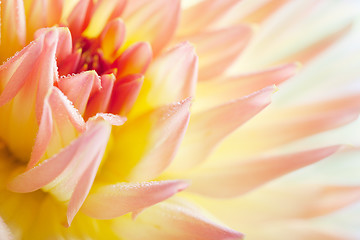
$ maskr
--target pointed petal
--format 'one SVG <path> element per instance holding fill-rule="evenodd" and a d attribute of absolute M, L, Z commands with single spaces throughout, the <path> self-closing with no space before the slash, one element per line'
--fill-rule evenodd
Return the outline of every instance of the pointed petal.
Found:
<path fill-rule="evenodd" d="M 95 3 L 95 5 L 93 8 L 93 12 L 89 23 L 87 27 L 83 33 L 84 36 L 90 38 L 94 38 L 98 36 L 103 30 L 105 28 L 106 24 L 107 23 L 116 18 L 120 17 L 121 14 L 124 9 L 126 4 L 126 0 L 100 0 Z"/>
<path fill-rule="evenodd" d="M 108 111 L 112 113 L 121 115 L 122 116 L 126 116 L 133 106 L 137 98 L 143 83 L 143 79 L 144 79 L 143 75 L 137 74 L 129 75 L 115 82 L 110 102 L 108 107 Z"/>
<path fill-rule="evenodd" d="M 101 83 L 100 78 L 95 71 L 87 71 L 79 74 L 61 78 L 59 79 L 58 84 L 59 89 L 65 94 L 78 110 L 82 116 L 83 115 L 87 106 L 88 101 L 91 95 L 92 94 L 97 91 L 101 88 Z"/>
<path fill-rule="evenodd" d="M 100 186 L 89 195 L 86 200 L 82 209 L 83 212 L 92 217 L 100 219 L 108 219 L 113 218 L 148 207 L 164 200 L 170 197 L 176 193 L 184 189 L 189 185 L 185 182 L 176 180 L 174 181 L 146 182 L 142 183 L 122 183 Z"/>
<path fill-rule="evenodd" d="M 324 148 L 290 154 L 286 155 L 255 159 L 246 161 L 242 160 L 236 163 L 229 164 L 200 169 L 190 174 L 189 178 L 191 179 L 192 183 L 189 189 L 191 191 L 212 197 L 234 197 L 252 190 L 270 181 L 287 173 L 294 171 L 323 159 L 335 153 L 339 148 L 339 146 L 333 146 Z"/>
<path fill-rule="evenodd" d="M 190 121 L 187 133 L 177 155 L 175 160 L 172 165 L 172 169 L 187 169 L 204 161 L 211 152 L 225 137 L 254 116 L 267 106 L 271 101 L 270 97 L 274 90 L 274 87 L 267 87 L 253 94 L 205 111 L 194 114 Z"/>
<path fill-rule="evenodd" d="M 238 58 L 243 49 L 247 46 L 252 35 L 252 28 L 240 25 L 239 26 L 199 33 L 186 39 L 194 44 L 197 53 L 199 57 L 199 81 L 211 79 L 221 74 L 233 63 L 236 58 Z"/>
<path fill-rule="evenodd" d="M 177 33 L 178 36 L 187 36 L 192 34 L 198 32 L 203 29 L 206 29 L 206 27 L 220 18 L 225 15 L 226 12 L 239 2 L 239 0 L 206 0 L 198 3 L 189 8 L 184 10 L 181 20 L 178 32 Z"/>
<path fill-rule="evenodd" d="M 185 132 L 189 118 L 190 98 L 182 102 L 158 108 L 133 120 L 128 122 L 114 133 L 114 145 L 112 149 L 109 153 L 108 159 L 105 163 L 104 168 L 104 172 L 109 175 L 113 173 L 120 178 L 122 177 L 127 180 L 136 181 L 141 181 L 153 179 L 159 175 L 169 164 L 172 160 L 176 153 L 179 145 Z"/>
<path fill-rule="evenodd" d="M 298 105 L 296 106 L 292 105 L 291 108 L 287 107 L 280 109 L 273 109 L 267 113 L 249 123 L 245 128 L 241 129 L 227 140 L 230 142 L 243 142 L 242 146 L 237 149 L 244 153 L 251 154 L 260 151 L 268 150 L 293 141 L 345 125 L 357 119 L 360 111 L 359 95 L 351 95 L 335 99 L 331 99 L 315 103 Z M 231 144 L 227 147 L 234 147 Z"/>
<path fill-rule="evenodd" d="M 0 67 L 0 116 L 0 134 L 2 139 L 6 142 L 9 149 L 17 155 L 21 159 L 27 161 L 30 154 L 42 113 L 42 109 L 44 105 L 44 99 L 50 88 L 57 79 L 55 55 L 59 38 L 59 30 L 55 28 L 42 35 L 7 62 Z M 20 134 L 22 137 L 22 141 L 17 141 Z"/>
<path fill-rule="evenodd" d="M 91 0 L 79 0 L 72 10 L 70 14 L 67 16 L 66 21 L 67 25 L 71 31 L 71 32 L 74 37 L 75 38 L 80 36 L 82 32 L 86 27 L 89 21 L 90 15 L 90 13 L 93 7 L 93 1 Z"/>
<path fill-rule="evenodd" d="M 94 94 L 89 100 L 86 110 L 85 115 L 85 119 L 87 119 L 92 116 L 96 115 L 98 113 L 103 113 L 108 112 L 108 109 L 110 102 L 113 90 L 115 80 L 116 80 L 114 75 L 112 74 L 105 74 L 101 76 L 101 89 L 94 93 Z"/>
<path fill-rule="evenodd" d="M 112 59 L 116 57 L 117 57 L 117 53 L 121 47 L 125 39 L 125 35 L 126 29 L 124 22 L 120 19 L 118 18 L 111 21 L 107 24 L 100 37 L 101 41 L 101 48 L 103 52 L 106 59 Z"/>
<path fill-rule="evenodd" d="M 137 240 L 144 239 L 186 239 L 209 240 L 241 240 L 244 236 L 240 233 L 229 228 L 218 224 L 206 218 L 199 211 L 175 204 L 173 204 L 162 202 L 143 211 L 134 221 L 130 219 L 119 219 L 115 230 L 121 238 Z"/>
<path fill-rule="evenodd" d="M 146 74 L 147 81 L 151 80 L 150 89 L 147 95 L 147 99 L 155 105 L 162 105 L 177 101 L 190 97 L 194 97 L 194 93 L 197 79 L 198 58 L 193 47 L 187 42 L 178 45 L 155 60 L 149 69 Z"/>
<path fill-rule="evenodd" d="M 21 49 L 21 47 L 25 45 L 26 39 L 26 27 L 24 7 L 23 1 L 19 0 L 13 1 L 6 1 L 2 2 L 1 7 L 1 41 L 0 45 L 1 53 L 7 57 L 11 56 L 16 50 Z"/>
<path fill-rule="evenodd" d="M 48 158 L 57 153 L 75 139 L 81 133 L 85 130 L 85 122 L 69 100 L 56 88 L 52 88 L 48 96 L 45 100 L 44 105 L 43 112 L 35 142 L 27 168 L 28 169 L 32 168 L 38 163 L 45 153 L 47 158 Z"/>
<path fill-rule="evenodd" d="M 157 55 L 166 45 L 171 39 L 176 29 L 180 13 L 180 0 L 155 0 L 151 1 L 143 0 L 133 0 L 129 1 L 124 13 L 124 22 L 126 23 L 127 31 L 127 38 L 125 46 L 128 46 L 139 41 L 147 41 L 151 44 L 154 54 Z"/>
<path fill-rule="evenodd" d="M 299 67 L 299 63 L 291 63 L 262 71 L 236 76 L 229 77 L 211 81 L 202 81 L 198 83 L 196 94 L 197 98 L 194 104 L 194 111 L 203 109 L 224 103 L 231 100 L 250 94 L 267 86 L 277 85 L 290 78 L 295 75 Z"/>
<path fill-rule="evenodd" d="M 113 63 L 113 67 L 114 67 L 118 70 L 117 76 L 118 78 L 123 77 L 130 74 L 144 74 L 146 71 L 152 59 L 152 51 L 151 47 L 148 43 L 144 42 L 140 42 L 132 45 L 122 53 L 122 55 Z"/>

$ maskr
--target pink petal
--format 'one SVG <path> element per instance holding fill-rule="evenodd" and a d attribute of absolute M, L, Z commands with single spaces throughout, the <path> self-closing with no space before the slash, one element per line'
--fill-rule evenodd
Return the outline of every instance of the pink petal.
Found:
<path fill-rule="evenodd" d="M 189 185 L 185 181 L 163 181 L 155 182 L 133 183 L 122 183 L 100 186 L 88 196 L 82 208 L 83 212 L 92 217 L 100 219 L 111 219 L 125 214 L 131 212 L 138 211 L 162 201 L 183 190 Z"/>
<path fill-rule="evenodd" d="M 126 0 L 98 0 L 93 7 L 93 11 L 91 15 L 89 23 L 86 29 L 84 30 L 83 35 L 89 38 L 94 38 L 98 36 L 103 30 L 105 27 L 107 23 L 116 18 L 120 17 L 121 14 L 124 9 L 126 4 Z"/>
<path fill-rule="evenodd" d="M 85 125 L 84 121 L 72 104 L 57 88 L 52 88 L 47 98 L 45 99 L 42 117 L 40 122 L 39 129 L 27 168 L 27 169 L 31 168 L 37 164 L 46 151 L 48 156 L 55 154 L 65 147 L 77 137 L 81 133 L 85 130 Z"/>
<path fill-rule="evenodd" d="M 149 81 L 150 87 L 149 91 L 147 94 L 147 101 L 153 103 L 153 105 L 157 106 L 170 103 L 194 96 L 195 87 L 197 82 L 198 58 L 193 47 L 187 42 L 179 44 L 169 51 L 157 58 L 152 64 L 146 74 L 146 80 Z"/>
<path fill-rule="evenodd" d="M 174 34 L 179 19 L 180 11 L 180 0 L 155 0 L 151 1 L 143 0 L 133 0 L 128 2 L 128 4 L 124 12 L 124 21 L 127 27 L 127 39 L 125 45 L 127 46 L 139 41 L 147 41 L 151 44 L 154 54 L 157 55 L 166 44 L 170 41 Z"/>
<path fill-rule="evenodd" d="M 357 119 L 360 111 L 359 95 L 350 95 L 336 99 L 324 100 L 320 102 L 295 106 L 290 106 L 292 108 L 274 109 L 267 114 L 261 117 L 267 121 L 258 122 L 260 118 L 248 125 L 246 128 L 242 129 L 233 136 L 229 140 L 233 141 L 246 142 L 246 149 L 242 149 L 247 153 L 251 153 L 273 148 L 285 143 L 289 143 L 296 140 L 345 125 Z"/>
<path fill-rule="evenodd" d="M 267 106 L 271 101 L 270 97 L 274 91 L 274 87 L 267 87 L 251 95 L 232 101 L 220 106 L 201 112 L 192 115 L 186 135 L 173 164 L 172 165 L 172 169 L 187 169 L 204 161 L 211 152 L 225 137 L 254 116 Z"/>
<path fill-rule="evenodd" d="M 201 30 L 206 29 L 207 26 L 224 16 L 226 12 L 239 2 L 239 0 L 206 0 L 198 3 L 194 5 L 187 9 L 185 9 L 182 15 L 180 25 L 177 34 L 179 36 L 187 36 L 200 31 Z"/>
<path fill-rule="evenodd" d="M 277 85 L 294 76 L 298 70 L 300 64 L 296 63 L 292 63 L 261 71 L 237 76 L 225 77 L 212 81 L 202 81 L 198 83 L 196 94 L 197 100 L 194 104 L 194 108 L 204 108 L 221 104 L 227 101 L 235 99 L 252 93 L 270 85 Z"/>
<path fill-rule="evenodd" d="M 81 115 L 83 115 L 87 106 L 88 101 L 91 95 L 92 94 L 97 91 L 101 88 L 101 83 L 100 78 L 95 71 L 87 71 L 79 74 L 61 78 L 58 82 L 58 86 L 60 90 L 64 93 L 79 111 Z"/>
<path fill-rule="evenodd" d="M 106 146 L 110 132 L 110 126 L 106 123 L 100 122 L 96 124 L 93 124 L 78 138 L 69 145 L 63 149 L 57 154 L 38 165 L 14 177 L 7 185 L 8 189 L 15 192 L 31 192 L 39 189 L 50 183 L 55 186 L 51 186 L 52 193 L 57 194 L 53 191 L 65 191 L 63 196 L 59 195 L 58 197 L 65 199 L 70 196 L 71 196 L 78 181 L 91 163 L 97 159 L 99 154 L 103 151 Z"/>
<path fill-rule="evenodd" d="M 113 63 L 113 67 L 117 68 L 118 73 L 116 74 L 118 78 L 123 77 L 130 74 L 144 74 L 146 71 L 152 59 L 152 51 L 151 47 L 148 43 L 144 42 L 139 42 L 132 45 L 122 53 L 122 55 Z"/>
<path fill-rule="evenodd" d="M 133 106 L 137 98 L 142 86 L 144 77 L 138 73 L 133 75 L 129 75 L 119 80 L 114 84 L 112 96 L 108 107 L 108 111 L 112 113 L 121 115 L 126 116 Z"/>
<path fill-rule="evenodd" d="M 317 56 L 318 56 L 334 44 L 338 42 L 348 34 L 352 28 L 352 24 L 347 24 L 339 30 L 329 35 L 315 43 L 310 45 L 310 46 L 295 53 L 287 57 L 280 60 L 279 62 L 287 62 L 293 60 L 295 60 L 304 63 L 304 64 L 308 62 Z"/>
<path fill-rule="evenodd" d="M 78 2 L 69 15 L 66 20 L 66 24 L 69 28 L 74 38 L 79 37 L 81 37 L 80 36 L 82 32 L 86 27 L 89 22 L 90 18 L 90 13 L 92 9 L 94 4 L 92 0 L 79 0 Z"/>
<path fill-rule="evenodd" d="M 145 210 L 134 220 L 123 220 L 119 219 L 119 223 L 114 230 L 123 238 L 137 240 L 143 239 L 172 240 L 190 239 L 203 240 L 241 240 L 244 236 L 240 233 L 224 226 L 222 226 L 206 218 L 199 212 L 192 208 L 190 209 L 184 206 L 162 202 Z"/>
<path fill-rule="evenodd" d="M 335 153 L 339 148 L 339 146 L 333 146 L 324 148 L 285 155 L 249 160 L 242 160 L 235 163 L 217 166 L 209 168 L 200 169 L 190 174 L 189 178 L 192 180 L 192 184 L 189 190 L 201 194 L 212 197 L 235 197 L 245 193 L 287 173 L 294 171 L 323 159 Z"/>
<path fill-rule="evenodd" d="M 153 179 L 159 175 L 170 163 L 175 155 L 185 132 L 189 118 L 190 98 L 178 103 L 158 108 L 131 121 L 130 120 L 123 126 L 114 132 L 114 145 L 109 153 L 108 159 L 105 163 L 103 170 L 107 175 L 116 174 L 119 178 L 123 178 L 130 181 L 141 181 Z"/>
<path fill-rule="evenodd" d="M 98 91 L 90 98 L 86 109 L 85 116 L 86 119 L 92 116 L 96 115 L 96 113 L 101 113 L 108 112 L 108 109 L 110 102 L 113 90 L 115 80 L 116 80 L 115 76 L 112 74 L 105 74 L 101 76 L 101 89 Z"/>
<path fill-rule="evenodd" d="M 233 62 L 237 58 L 238 58 L 243 49 L 247 46 L 252 35 L 252 29 L 249 27 L 240 25 L 238 26 L 217 30 L 202 32 L 188 38 L 186 39 L 194 44 L 197 53 L 199 57 L 199 81 L 211 79 L 223 73 Z"/>

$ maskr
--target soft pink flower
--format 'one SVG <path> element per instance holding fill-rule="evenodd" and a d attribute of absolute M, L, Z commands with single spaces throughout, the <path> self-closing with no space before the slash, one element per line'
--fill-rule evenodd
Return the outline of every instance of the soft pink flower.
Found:
<path fill-rule="evenodd" d="M 353 155 L 357 151 L 344 145 L 358 145 L 358 139 L 344 134 L 354 129 L 360 110 L 360 97 L 356 79 L 360 73 L 355 63 L 359 58 L 350 46 L 357 33 L 353 18 L 358 6 L 353 2 L 285 0 L 204 0 L 187 6 L 179 0 L 53 0 L 6 0 L 1 3 L 1 31 L 0 58 L 5 61 L 0 67 L 0 239 L 215 239 L 242 239 L 245 232 L 249 239 L 337 239 L 357 239 L 359 233 L 329 227 L 338 220 L 337 211 L 358 201 L 360 189 L 355 183 L 315 179 L 329 164 L 322 160 L 331 156 Z"/>

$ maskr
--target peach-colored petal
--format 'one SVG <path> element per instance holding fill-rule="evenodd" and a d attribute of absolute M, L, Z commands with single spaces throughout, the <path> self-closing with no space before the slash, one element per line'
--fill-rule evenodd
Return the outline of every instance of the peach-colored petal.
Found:
<path fill-rule="evenodd" d="M 48 184 L 52 184 L 48 188 L 52 191 L 63 191 L 64 196 L 58 195 L 62 199 L 69 199 L 79 179 L 88 167 L 98 156 L 105 148 L 110 132 L 110 128 L 108 124 L 104 122 L 100 122 L 96 124 L 93 124 L 81 135 L 68 146 L 52 157 L 44 161 L 40 164 L 16 176 L 8 182 L 8 187 L 11 191 L 18 192 L 31 192 L 41 188 Z M 64 189 L 55 189 L 61 187 Z"/>
<path fill-rule="evenodd" d="M 185 169 L 203 162 L 210 153 L 222 139 L 242 125 L 267 106 L 271 100 L 271 95 L 274 91 L 274 87 L 267 87 L 251 95 L 227 103 L 205 111 L 193 114 L 186 134 L 172 167 L 174 169 Z"/>
<path fill-rule="evenodd" d="M 190 97 L 194 97 L 195 88 L 197 79 L 198 58 L 193 47 L 187 42 L 176 45 L 175 47 L 159 57 L 153 62 L 146 74 L 146 80 L 150 86 L 149 92 L 146 93 L 147 102 L 151 102 L 154 106 L 159 105 L 167 104 Z"/>
<path fill-rule="evenodd" d="M 84 113 L 90 96 L 101 88 L 100 78 L 95 71 L 87 71 L 79 74 L 61 78 L 59 79 L 58 84 L 59 89 L 70 99 L 82 116 Z"/>
<path fill-rule="evenodd" d="M 319 161 L 335 153 L 339 148 L 339 146 L 333 146 L 324 148 L 278 156 L 248 160 L 247 161 L 243 160 L 235 163 L 217 166 L 213 166 L 212 168 L 206 168 L 198 170 L 190 174 L 189 178 L 192 180 L 192 184 L 189 190 L 194 192 L 213 197 L 234 197 L 252 190 L 257 187 L 285 174 Z"/>
<path fill-rule="evenodd" d="M 12 1 L 6 1 L 2 2 L 1 7 L 1 40 L 0 45 L 1 53 L 6 56 L 10 56 L 14 52 L 10 52 L 20 48 L 25 45 L 26 39 L 26 26 L 25 19 L 24 6 L 23 1 L 19 0 L 14 0 Z"/>
<path fill-rule="evenodd" d="M 58 65 L 59 75 L 66 75 L 74 73 L 77 69 L 81 59 L 82 49 L 79 49 L 74 52 L 66 56 L 63 60 L 58 62 Z"/>
<path fill-rule="evenodd" d="M 117 18 L 109 22 L 106 26 L 101 34 L 100 38 L 101 42 L 101 48 L 103 52 L 106 59 L 112 59 L 116 57 L 117 57 L 117 53 L 121 47 L 125 39 L 125 34 L 126 28 L 124 23 L 121 19 Z"/>
<path fill-rule="evenodd" d="M 61 34 L 61 29 L 53 28 L 41 36 L 0 67 L 0 104 L 1 108 L 0 113 L 1 117 L 0 132 L 1 137 L 7 144 L 8 148 L 20 158 L 26 161 L 30 157 L 31 148 L 33 144 L 42 113 L 44 99 L 50 88 L 57 79 L 56 66 L 56 62 L 55 58 L 58 41 Z M 23 137 L 22 141 L 18 141 L 19 134 Z"/>
<path fill-rule="evenodd" d="M 254 121 L 245 128 L 240 130 L 228 140 L 245 143 L 241 147 L 241 151 L 248 153 L 256 152 L 260 149 L 264 150 L 273 148 L 285 143 L 288 143 L 311 135 L 342 126 L 357 119 L 360 111 L 359 95 L 352 95 L 309 104 L 304 104 L 287 108 L 269 111 L 268 115 L 262 115 L 267 121 Z"/>
<path fill-rule="evenodd" d="M 123 126 L 114 132 L 114 145 L 103 168 L 106 175 L 114 174 L 119 178 L 123 177 L 123 179 L 135 181 L 141 181 L 153 179 L 159 175 L 170 163 L 175 155 L 185 132 L 189 118 L 190 98 L 183 101 L 167 106 L 161 107 L 142 115 L 131 121 L 130 120 Z"/>
<path fill-rule="evenodd" d="M 108 109 L 113 90 L 115 80 L 116 80 L 115 76 L 112 74 L 105 74 L 101 76 L 101 89 L 95 93 L 94 94 L 89 100 L 86 110 L 85 115 L 85 119 L 89 118 L 90 117 L 96 115 L 96 113 L 103 113 L 108 112 Z"/>
<path fill-rule="evenodd" d="M 183 11 L 181 19 L 179 28 L 177 32 L 177 36 L 185 36 L 190 35 L 199 31 L 200 30 L 204 29 L 209 25 L 218 19 L 225 15 L 226 12 L 239 2 L 239 0 L 206 0 L 201 2 Z"/>
<path fill-rule="evenodd" d="M 127 27 L 127 37 L 125 45 L 128 46 L 134 42 L 143 41 L 147 41 L 151 44 L 154 54 L 157 55 L 165 45 L 169 42 L 173 35 L 177 26 L 180 13 L 180 0 L 154 0 L 150 1 L 146 0 L 133 0 L 128 2 L 128 5 L 124 12 L 124 21 Z"/>
<path fill-rule="evenodd" d="M 109 101 L 108 111 L 112 113 L 121 115 L 126 116 L 133 106 L 137 98 L 139 93 L 142 86 L 144 77 L 140 74 L 132 74 L 134 75 L 129 75 L 115 82 L 113 89 L 113 91 L 110 102 Z"/>
<path fill-rule="evenodd" d="M 66 25 L 68 26 L 71 31 L 72 35 L 75 37 L 79 37 L 84 29 L 85 29 L 89 21 L 90 16 L 90 12 L 94 4 L 92 0 L 79 0 L 78 2 L 65 21 Z"/>
<path fill-rule="evenodd" d="M 116 18 L 120 17 L 121 14 L 124 9 L 126 4 L 126 0 L 99 0 L 94 4 L 93 9 L 93 11 L 91 15 L 89 23 L 86 29 L 84 30 L 83 35 L 89 38 L 94 38 L 98 36 L 103 30 L 108 22 Z"/>
<path fill-rule="evenodd" d="M 61 61 L 66 58 L 71 54 L 72 50 L 72 39 L 71 34 L 68 28 L 64 27 L 54 27 L 50 28 L 43 28 L 36 31 L 34 35 L 35 39 L 40 37 L 45 34 L 52 31 L 56 31 L 58 35 L 57 37 L 57 41 L 56 56 L 58 62 Z"/>
<path fill-rule="evenodd" d="M 13 240 L 14 238 L 10 231 L 8 227 L 2 219 L 0 216 L 0 239 L 5 240 Z"/>
<path fill-rule="evenodd" d="M 320 55 L 323 52 L 348 34 L 352 27 L 352 24 L 347 24 L 339 30 L 329 35 L 308 47 L 290 55 L 280 60 L 281 63 L 291 61 L 296 59 L 298 61 L 305 63 Z"/>
<path fill-rule="evenodd" d="M 261 71 L 237 76 L 225 77 L 212 81 L 202 81 L 198 83 L 196 94 L 197 98 L 194 104 L 194 110 L 201 109 L 221 104 L 227 101 L 235 99 L 250 94 L 267 86 L 280 84 L 295 75 L 299 67 L 299 63 L 291 63 Z"/>
<path fill-rule="evenodd" d="M 195 45 L 197 55 L 199 56 L 199 81 L 214 78 L 222 73 L 232 64 L 235 59 L 239 57 L 240 52 L 246 47 L 252 35 L 252 28 L 246 26 L 240 25 L 232 27 L 218 30 L 203 32 L 201 32 L 186 39 Z"/>
<path fill-rule="evenodd" d="M 240 233 L 218 224 L 205 217 L 199 212 L 192 208 L 188 208 L 184 206 L 162 202 L 143 211 L 135 220 L 127 219 L 118 219 L 119 223 L 114 231 L 121 237 L 128 239 L 138 240 L 142 239 L 171 240 L 193 239 L 200 240 L 241 240 L 244 236 Z"/>
<path fill-rule="evenodd" d="M 91 217 L 102 219 L 108 219 L 120 216 L 130 212 L 138 211 L 162 201 L 170 197 L 176 193 L 185 189 L 188 185 L 185 181 L 174 180 L 172 181 L 146 182 L 140 183 L 120 183 L 100 186 L 90 193 L 85 202 L 81 210 Z"/>
<path fill-rule="evenodd" d="M 242 19 L 241 18 L 241 22 L 256 23 L 260 23 L 264 21 L 277 10 L 280 8 L 290 0 L 270 0 L 263 4 L 255 10 L 251 12 L 252 13 L 248 15 Z"/>
<path fill-rule="evenodd" d="M 139 42 L 132 45 L 122 53 L 122 55 L 112 64 L 117 70 L 117 77 L 122 77 L 131 74 L 144 74 L 146 71 L 152 59 L 152 51 L 151 47 L 148 43 L 144 42 Z"/>
<path fill-rule="evenodd" d="M 39 129 L 27 168 L 29 169 L 35 166 L 40 160 L 43 155 L 47 152 L 47 158 L 59 152 L 63 148 L 65 147 L 81 133 L 85 130 L 85 123 L 84 121 L 72 104 L 57 88 L 52 88 L 52 89 L 47 98 L 45 99 L 42 117 L 40 122 Z"/>

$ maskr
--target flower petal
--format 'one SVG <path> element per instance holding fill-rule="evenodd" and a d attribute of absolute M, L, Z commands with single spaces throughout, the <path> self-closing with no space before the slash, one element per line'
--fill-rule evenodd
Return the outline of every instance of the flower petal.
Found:
<path fill-rule="evenodd" d="M 103 167 L 104 177 L 118 176 L 115 178 L 130 181 L 141 181 L 153 179 L 159 175 L 170 163 L 175 155 L 187 127 L 189 116 L 190 98 L 181 102 L 167 106 L 161 107 L 140 116 L 132 121 L 130 120 L 123 126 L 114 131 L 114 144 L 112 148 L 109 152 L 109 156 Z"/>
<path fill-rule="evenodd" d="M 116 74 L 118 78 L 123 77 L 130 74 L 144 74 L 146 71 L 152 59 L 152 51 L 151 47 L 148 43 L 144 42 L 139 42 L 132 45 L 124 51 L 121 55 L 112 65 L 118 70 L 117 74 Z"/>
<path fill-rule="evenodd" d="M 151 44 L 154 54 L 157 55 L 161 50 L 171 39 L 176 29 L 180 13 L 180 0 L 154 0 L 150 1 L 146 0 L 133 0 L 128 2 L 128 4 L 124 12 L 123 18 L 127 28 L 127 37 L 125 45 L 126 47 L 138 41 L 147 41 Z"/>
<path fill-rule="evenodd" d="M 2 2 L 1 7 L 1 40 L 0 47 L 2 55 L 0 60 L 4 60 L 3 57 L 8 57 L 12 55 L 16 50 L 21 49 L 21 47 L 25 45 L 26 39 L 26 24 L 23 1 L 19 0 L 13 1 L 6 1 Z"/>
<path fill-rule="evenodd" d="M 189 189 L 191 191 L 212 197 L 234 197 L 252 190 L 270 181 L 287 173 L 294 171 L 323 159 L 335 153 L 339 148 L 339 146 L 334 146 L 307 151 L 285 155 L 262 158 L 244 161 L 245 160 L 230 164 L 215 166 L 211 168 L 203 168 L 189 174 L 189 178 L 192 180 L 192 184 Z"/>
<path fill-rule="evenodd" d="M 184 189 L 189 185 L 185 182 L 176 180 L 174 181 L 144 182 L 145 183 L 120 183 L 100 186 L 90 193 L 85 202 L 81 210 L 92 217 L 100 219 L 108 219 L 113 218 L 148 207 L 164 200 L 170 197 L 176 193 Z"/>
<path fill-rule="evenodd" d="M 217 30 L 202 32 L 187 38 L 187 40 L 194 44 L 197 53 L 199 57 L 199 81 L 211 79 L 221 74 L 232 64 L 249 42 L 252 36 L 252 28 L 247 26 L 239 25 L 233 27 Z"/>
<path fill-rule="evenodd" d="M 240 233 L 218 224 L 206 218 L 199 212 L 192 208 L 191 209 L 184 206 L 162 202 L 145 210 L 134 220 L 122 218 L 118 220 L 114 231 L 119 234 L 120 237 L 127 239 L 139 240 L 142 239 L 155 239 L 159 240 L 172 239 L 176 240 L 185 239 L 210 240 L 239 240 L 243 239 L 243 235 Z"/>
<path fill-rule="evenodd" d="M 91 95 L 92 94 L 101 88 L 101 82 L 99 77 L 95 71 L 87 71 L 79 74 L 61 78 L 58 82 L 58 86 L 61 91 L 69 98 L 81 115 L 83 115 L 87 106 L 88 101 Z"/>
<path fill-rule="evenodd" d="M 132 116 L 136 116 L 153 108 L 178 101 L 189 97 L 193 97 L 197 80 L 197 71 L 198 59 L 192 46 L 187 42 L 179 44 L 172 49 L 163 54 L 158 57 L 151 63 L 150 67 L 146 73 L 145 80 L 138 99 L 131 113 Z"/>
<path fill-rule="evenodd" d="M 101 42 L 101 48 L 106 59 L 112 59 L 116 57 L 117 57 L 117 53 L 120 49 L 125 39 L 125 34 L 126 28 L 124 23 L 121 19 L 117 18 L 109 22 L 106 26 L 101 34 L 100 38 Z"/>
<path fill-rule="evenodd" d="M 295 75 L 299 67 L 299 63 L 291 63 L 265 70 L 237 76 L 225 77 L 212 81 L 202 81 L 198 83 L 196 94 L 197 98 L 193 110 L 194 111 L 205 109 L 209 107 L 215 106 L 240 97 L 245 96 L 261 89 L 267 86 L 280 84 Z"/>
<path fill-rule="evenodd" d="M 125 7 L 126 3 L 126 0 L 98 0 L 93 7 L 93 11 L 88 25 L 86 29 L 84 30 L 83 35 L 89 38 L 94 38 L 98 36 L 103 30 L 108 22 L 120 16 Z"/>
<path fill-rule="evenodd" d="M 269 104 L 271 95 L 274 91 L 274 87 L 267 87 L 253 94 L 227 103 L 199 113 L 193 114 L 186 135 L 177 155 L 171 167 L 172 170 L 188 169 L 204 161 L 206 158 L 217 145 L 220 142 L 229 134 L 246 122 L 263 109 Z"/>
<path fill-rule="evenodd" d="M 57 79 L 55 54 L 62 30 L 53 28 L 41 36 L 0 67 L 0 107 L 1 105 L 0 113 L 1 117 L 0 132 L 1 137 L 7 144 L 10 150 L 20 159 L 27 161 L 30 155 L 31 150 L 40 121 L 44 104 L 44 99 L 50 88 Z M 22 136 L 22 141 L 18 141 L 18 136 Z"/>
<path fill-rule="evenodd" d="M 192 34 L 198 32 L 203 29 L 206 29 L 206 27 L 220 18 L 225 15 L 226 12 L 239 2 L 239 0 L 206 0 L 198 3 L 189 8 L 184 10 L 181 20 L 178 32 L 177 33 L 178 36 L 187 36 Z"/>
<path fill-rule="evenodd" d="M 45 100 L 42 117 L 40 122 L 39 129 L 27 168 L 28 169 L 32 168 L 39 162 L 42 157 L 48 158 L 57 153 L 75 139 L 81 133 L 85 130 L 85 122 L 69 100 L 54 86 Z"/>

